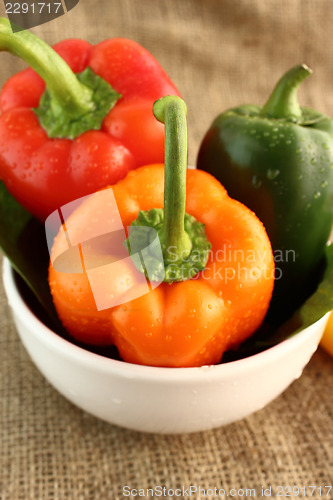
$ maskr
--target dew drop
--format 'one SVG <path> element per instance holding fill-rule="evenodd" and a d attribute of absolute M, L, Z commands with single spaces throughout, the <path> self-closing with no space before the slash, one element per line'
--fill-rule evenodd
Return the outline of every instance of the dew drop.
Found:
<path fill-rule="evenodd" d="M 311 165 L 315 165 L 317 163 L 317 159 L 314 157 L 310 159 L 312 160 L 310 161 Z"/>
<path fill-rule="evenodd" d="M 267 175 L 266 173 L 268 179 L 272 180 L 276 178 L 280 173 L 281 172 L 277 169 L 273 169 L 269 168 L 267 171 Z"/>
<path fill-rule="evenodd" d="M 317 199 L 321 196 L 321 192 L 317 191 L 314 195 L 314 198 Z"/>
<path fill-rule="evenodd" d="M 254 188 L 259 189 L 262 185 L 263 181 L 262 180 L 259 176 L 255 175 L 252 178 L 252 186 L 253 184 Z"/>
<path fill-rule="evenodd" d="M 323 188 L 327 187 L 328 183 L 328 182 L 329 181 L 325 180 L 321 183 L 321 187 Z"/>

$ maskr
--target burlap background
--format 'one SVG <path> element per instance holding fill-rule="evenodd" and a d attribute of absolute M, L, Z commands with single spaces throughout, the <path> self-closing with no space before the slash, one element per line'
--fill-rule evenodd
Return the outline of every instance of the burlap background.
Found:
<path fill-rule="evenodd" d="M 169 488 L 196 485 L 206 488 L 256 488 L 256 498 L 261 498 L 261 486 L 273 486 L 272 495 L 277 486 L 299 486 L 333 484 L 332 392 L 333 380 L 333 360 L 319 350 L 306 369 L 302 377 L 271 405 L 245 420 L 211 432 L 176 437 L 139 434 L 105 424 L 75 408 L 52 389 L 35 368 L 18 340 L 1 286 L 0 302 L 0 500 L 102 500 L 123 498 L 122 489 L 124 485 L 143 488 L 159 485 Z M 70 36 L 82 37 L 94 42 L 113 36 L 122 36 L 136 39 L 155 55 L 179 87 L 188 105 L 190 162 L 194 164 L 201 137 L 216 114 L 227 107 L 245 102 L 262 103 L 278 77 L 291 66 L 304 62 L 314 69 L 314 75 L 305 82 L 300 93 L 301 102 L 333 116 L 333 45 L 332 41 L 333 5 L 330 0 L 82 0 L 78 6 L 61 18 L 33 30 L 51 43 Z M 0 54 L 0 84 L 24 65 L 7 54 Z M 326 493 L 317 491 L 311 498 L 323 498 Z"/>

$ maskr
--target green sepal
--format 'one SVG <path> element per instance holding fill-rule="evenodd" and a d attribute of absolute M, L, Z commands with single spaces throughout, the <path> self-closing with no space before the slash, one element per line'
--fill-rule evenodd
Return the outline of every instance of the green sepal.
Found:
<path fill-rule="evenodd" d="M 40 123 L 50 138 L 64 138 L 73 139 L 85 132 L 91 130 L 100 130 L 104 119 L 108 113 L 122 96 L 113 89 L 111 85 L 102 78 L 93 72 L 90 68 L 86 68 L 83 72 L 77 74 L 77 80 L 88 88 L 92 90 L 92 101 L 94 105 L 92 110 L 86 111 L 81 114 L 77 114 L 77 111 L 72 114 L 66 111 L 61 103 L 58 102 L 47 88 L 44 92 L 40 100 L 39 106 L 33 110 L 38 117 Z"/>
<path fill-rule="evenodd" d="M 139 212 L 138 217 L 131 225 L 129 231 L 129 235 L 124 244 L 128 251 L 136 268 L 146 276 L 150 281 L 161 282 L 165 279 L 164 261 L 158 235 L 159 230 L 162 226 L 163 216 L 163 210 L 158 209 L 154 209 L 144 212 Z"/>
<path fill-rule="evenodd" d="M 142 230 L 134 231 L 124 243 L 127 248 L 137 269 L 145 274 L 147 278 L 153 281 L 163 281 L 168 283 L 184 281 L 192 278 L 205 268 L 208 260 L 211 248 L 211 244 L 206 236 L 205 225 L 199 222 L 191 215 L 185 213 L 184 224 L 185 231 L 190 238 L 192 246 L 190 254 L 183 259 L 179 259 L 174 252 L 175 259 L 171 258 L 173 254 L 172 249 L 168 249 L 168 259 L 166 256 L 166 249 L 161 245 L 150 245 L 156 237 L 156 232 L 159 236 L 163 227 L 164 213 L 164 209 L 152 209 L 147 211 L 140 211 L 136 220 L 131 224 L 131 228 L 139 226 Z M 152 248 L 150 252 L 144 254 L 144 258 L 141 258 L 139 253 L 148 248 Z M 159 257 L 161 254 L 160 249 L 162 246 L 163 260 Z M 153 227 L 154 231 L 149 230 Z"/>

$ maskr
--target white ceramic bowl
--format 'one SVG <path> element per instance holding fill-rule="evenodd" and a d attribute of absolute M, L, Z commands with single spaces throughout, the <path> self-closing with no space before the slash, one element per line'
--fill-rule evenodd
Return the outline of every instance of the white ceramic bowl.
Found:
<path fill-rule="evenodd" d="M 37 367 L 51 384 L 65 397 L 79 407 L 93 415 L 113 424 L 140 431 L 164 433 L 177 433 L 201 431 L 224 425 L 242 418 L 262 408 L 274 399 L 301 375 L 303 369 L 316 349 L 328 320 L 329 314 L 291 338 L 263 352 L 244 359 L 214 366 L 204 366 L 200 368 L 160 368 L 136 365 L 107 358 L 90 352 L 67 341 L 45 326 L 31 311 L 24 301 L 17 287 L 12 268 L 5 258 L 3 272 L 4 286 L 20 338 Z"/>

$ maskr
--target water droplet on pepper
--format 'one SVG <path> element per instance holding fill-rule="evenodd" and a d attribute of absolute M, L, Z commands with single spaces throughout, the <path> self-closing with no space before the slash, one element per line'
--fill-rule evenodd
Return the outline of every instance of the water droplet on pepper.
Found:
<path fill-rule="evenodd" d="M 262 185 L 263 181 L 262 180 L 259 176 L 255 175 L 252 178 L 252 185 L 257 189 L 259 189 Z"/>

